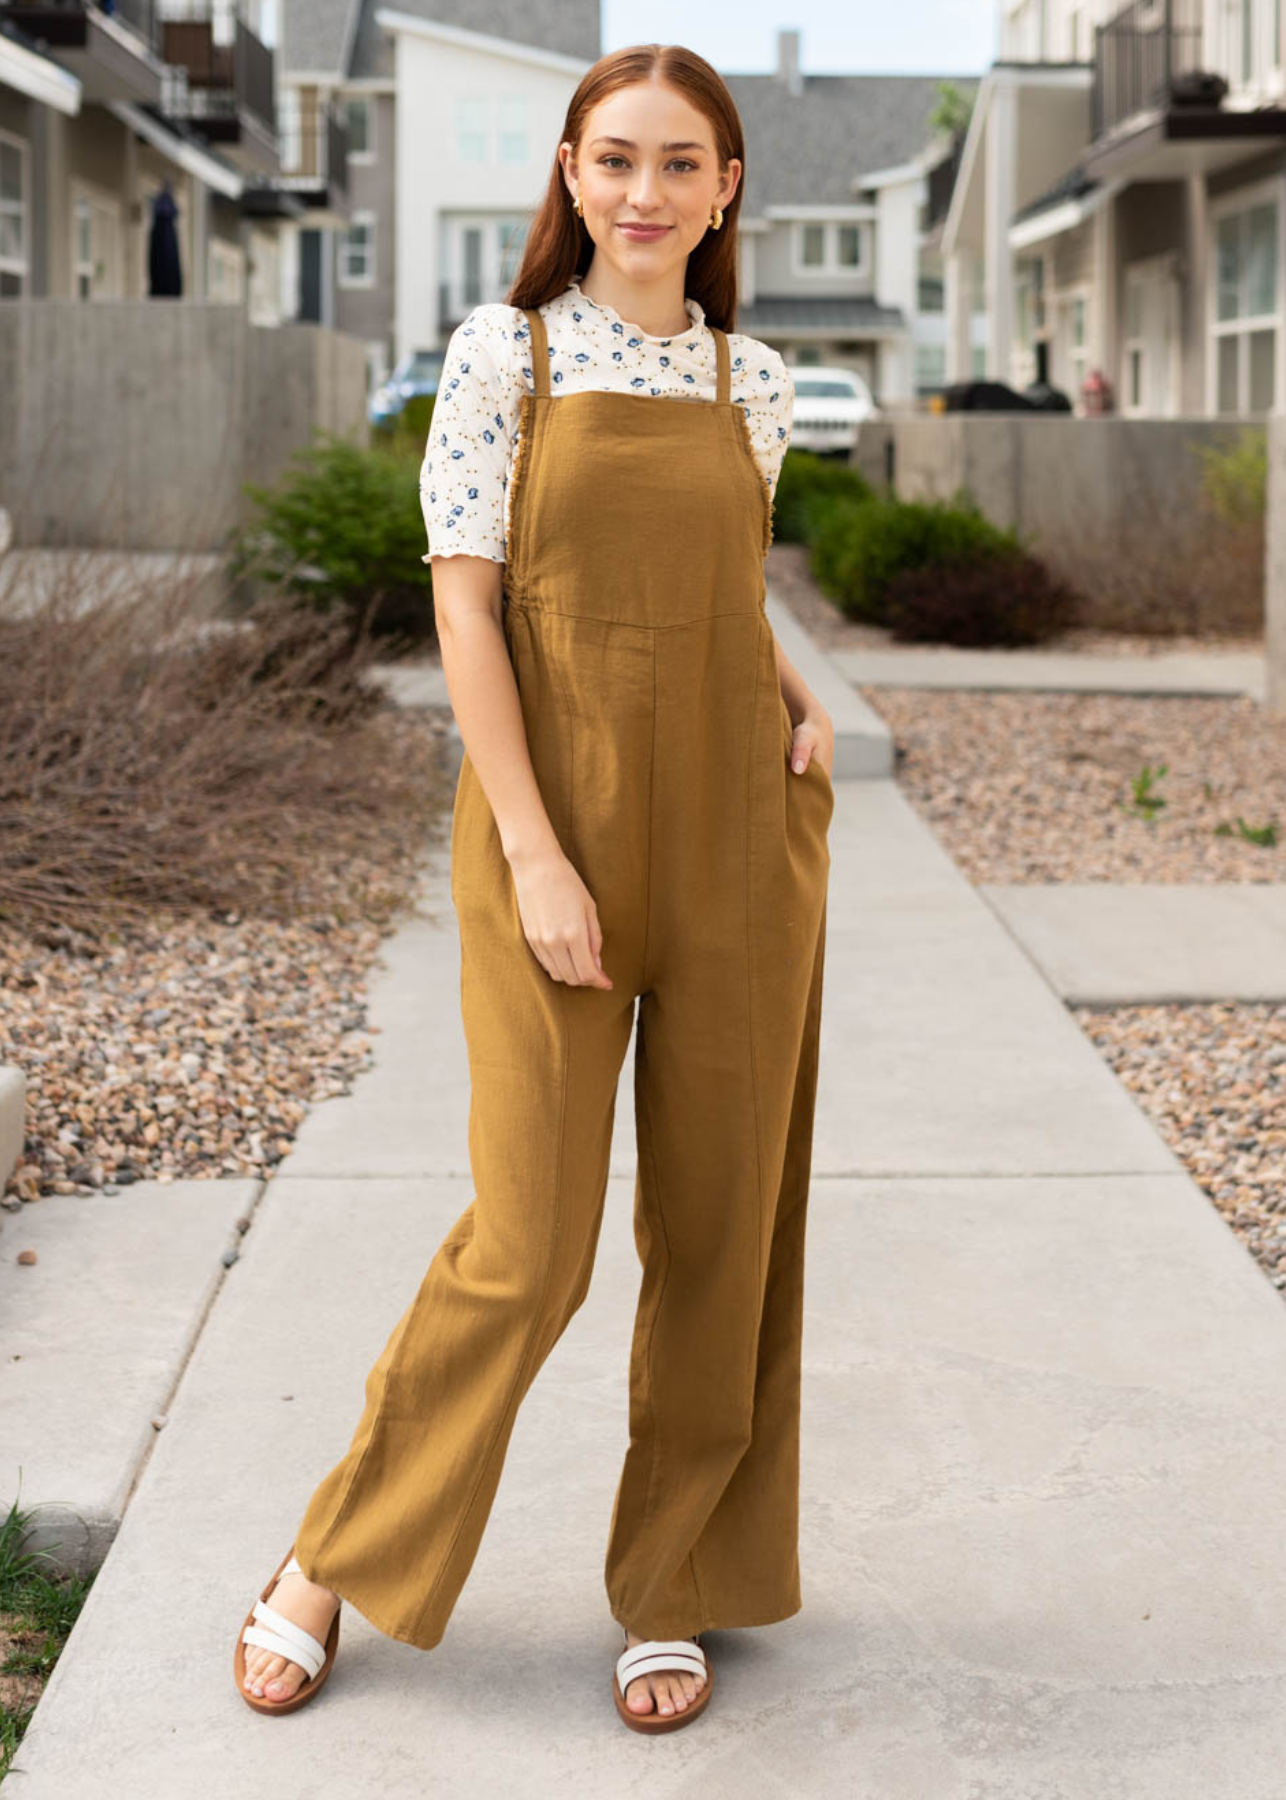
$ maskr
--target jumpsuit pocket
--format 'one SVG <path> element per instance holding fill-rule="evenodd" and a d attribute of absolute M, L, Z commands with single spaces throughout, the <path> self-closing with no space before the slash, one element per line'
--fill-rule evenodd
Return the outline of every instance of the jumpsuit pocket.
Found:
<path fill-rule="evenodd" d="M 783 698 L 781 705 L 781 716 L 783 735 L 783 747 L 787 757 L 788 771 L 795 779 L 805 778 L 815 769 L 820 772 L 828 788 L 832 785 L 830 776 L 815 754 L 811 756 L 801 776 L 795 776 L 795 772 L 789 768 L 789 757 L 793 744 L 793 736 L 794 728 L 790 719 L 789 710 Z"/>

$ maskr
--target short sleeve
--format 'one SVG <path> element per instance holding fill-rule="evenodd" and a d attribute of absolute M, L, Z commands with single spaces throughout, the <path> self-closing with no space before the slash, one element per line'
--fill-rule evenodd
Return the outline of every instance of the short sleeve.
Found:
<path fill-rule="evenodd" d="M 780 353 L 748 336 L 742 339 L 739 355 L 734 361 L 732 399 L 744 407 L 751 442 L 771 495 L 775 494 L 776 484 L 790 439 L 793 421 L 794 385 L 789 368 Z"/>
<path fill-rule="evenodd" d="M 503 355 L 509 321 L 490 316 L 512 310 L 489 304 L 474 308 L 451 334 L 446 350 L 419 478 L 420 501 L 429 545 L 426 563 L 435 555 L 474 555 L 505 562 L 505 502 L 510 454 L 516 427 L 516 394 L 506 372 Z"/>

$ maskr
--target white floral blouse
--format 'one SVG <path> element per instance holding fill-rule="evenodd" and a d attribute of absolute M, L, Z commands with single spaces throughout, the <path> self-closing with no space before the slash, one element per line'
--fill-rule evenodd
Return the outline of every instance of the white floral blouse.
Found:
<path fill-rule="evenodd" d="M 518 445 L 522 393 L 534 390 L 527 323 L 519 309 L 500 302 L 477 305 L 454 330 L 448 343 L 420 476 L 420 498 L 430 549 L 423 558 L 464 554 L 507 561 L 510 478 Z M 713 401 L 716 390 L 716 347 L 701 305 L 689 296 L 683 303 L 692 325 L 687 332 L 667 338 L 646 334 L 611 307 L 591 299 L 572 280 L 564 292 L 540 307 L 549 340 L 550 394 L 595 390 L 637 392 Z M 790 370 L 779 353 L 751 336 L 728 333 L 732 401 L 744 408 L 754 454 L 772 495 L 790 437 L 794 392 Z"/>

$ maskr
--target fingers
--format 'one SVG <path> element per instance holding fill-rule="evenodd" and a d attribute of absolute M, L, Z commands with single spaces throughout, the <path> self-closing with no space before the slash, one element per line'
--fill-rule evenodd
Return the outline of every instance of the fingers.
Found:
<path fill-rule="evenodd" d="M 551 978 L 572 985 L 589 985 L 610 989 L 613 984 L 599 964 L 598 958 L 601 953 L 602 935 L 595 912 L 583 916 L 579 929 L 562 937 L 535 941 L 530 946 Z"/>

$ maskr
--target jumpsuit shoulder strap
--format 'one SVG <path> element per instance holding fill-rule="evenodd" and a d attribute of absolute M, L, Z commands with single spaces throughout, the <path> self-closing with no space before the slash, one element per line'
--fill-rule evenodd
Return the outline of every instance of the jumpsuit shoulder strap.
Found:
<path fill-rule="evenodd" d="M 718 327 L 711 326 L 715 340 L 717 359 L 717 374 L 716 401 L 721 403 L 730 400 L 730 356 L 726 333 Z"/>
<path fill-rule="evenodd" d="M 550 393 L 548 344 L 545 324 L 538 308 L 524 309 L 530 331 L 531 353 L 535 395 L 546 398 Z"/>

